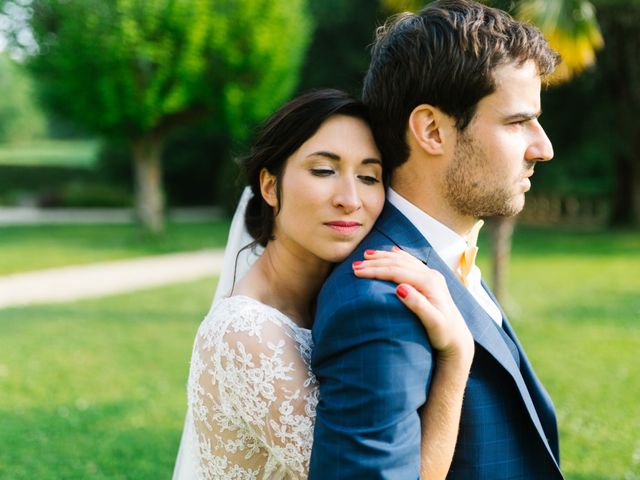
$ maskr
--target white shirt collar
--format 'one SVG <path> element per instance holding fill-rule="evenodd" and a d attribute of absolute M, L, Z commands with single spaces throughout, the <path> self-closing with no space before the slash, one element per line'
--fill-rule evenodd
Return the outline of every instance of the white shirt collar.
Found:
<path fill-rule="evenodd" d="M 465 250 L 467 246 L 466 240 L 461 236 L 429 215 L 406 199 L 392 189 L 388 187 L 387 196 L 387 200 L 409 219 L 412 223 L 429 243 L 444 262 L 454 271 L 458 266 L 462 254 Z"/>
<path fill-rule="evenodd" d="M 387 192 L 387 200 L 408 218 L 430 244 L 439 256 L 454 272 L 457 268 L 462 254 L 467 247 L 467 241 L 461 236 L 423 211 L 393 190 L 389 188 Z M 498 325 L 502 325 L 502 315 L 500 310 L 481 285 L 481 270 L 475 265 L 467 278 L 469 282 L 469 291 L 479 304 Z"/>

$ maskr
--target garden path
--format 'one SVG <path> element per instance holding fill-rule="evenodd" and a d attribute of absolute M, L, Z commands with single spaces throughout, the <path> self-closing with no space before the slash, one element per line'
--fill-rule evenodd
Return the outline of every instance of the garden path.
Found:
<path fill-rule="evenodd" d="M 222 266 L 224 249 L 209 249 L 192 252 L 148 256 L 133 259 L 58 268 L 0 276 L 0 308 L 32 304 L 66 302 L 87 298 L 98 297 L 169 284 L 194 280 L 205 277 L 213 277 L 219 273 Z"/>

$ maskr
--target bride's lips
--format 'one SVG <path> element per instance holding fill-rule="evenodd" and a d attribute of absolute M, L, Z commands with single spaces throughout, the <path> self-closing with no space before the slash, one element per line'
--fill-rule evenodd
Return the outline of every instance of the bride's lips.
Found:
<path fill-rule="evenodd" d="M 349 234 L 359 229 L 362 225 L 361 223 L 353 221 L 332 221 L 330 222 L 326 222 L 325 225 L 340 233 L 345 234 Z"/>

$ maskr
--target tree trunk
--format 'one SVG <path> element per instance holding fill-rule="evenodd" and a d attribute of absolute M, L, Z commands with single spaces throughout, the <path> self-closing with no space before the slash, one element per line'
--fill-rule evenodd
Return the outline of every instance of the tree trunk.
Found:
<path fill-rule="evenodd" d="M 614 168 L 614 188 L 612 194 L 612 202 L 611 223 L 614 225 L 625 225 L 629 223 L 631 219 L 630 214 L 630 210 L 632 191 L 632 177 L 628 174 L 631 164 L 624 155 L 618 154 L 616 156 Z"/>
<path fill-rule="evenodd" d="M 161 156 L 164 145 L 164 138 L 149 134 L 133 141 L 132 149 L 135 171 L 136 197 L 136 215 L 143 228 L 153 233 L 160 233 L 164 231 L 164 198 L 162 184 L 162 177 Z"/>
<path fill-rule="evenodd" d="M 510 259 L 513 230 L 516 222 L 515 217 L 493 217 L 489 219 L 491 235 L 491 243 L 493 266 L 493 282 L 492 289 L 494 294 L 500 303 L 504 305 L 506 303 L 508 293 L 507 286 L 508 268 Z"/>
<path fill-rule="evenodd" d="M 634 226 L 640 227 L 640 158 L 638 158 L 640 145 L 640 136 L 635 136 L 635 144 L 631 149 L 631 156 L 635 155 L 631 163 L 631 170 L 630 174 L 632 178 L 631 183 L 631 221 Z M 636 128 L 637 132 L 637 135 L 640 135 L 640 128 Z"/>
<path fill-rule="evenodd" d="M 598 2 L 598 16 L 607 45 L 598 60 L 598 69 L 601 73 L 601 84 L 597 88 L 604 93 L 615 116 L 615 123 L 609 127 L 612 131 L 610 150 L 614 152 L 615 164 L 614 190 L 612 200 L 611 223 L 615 225 L 633 225 L 640 226 L 640 157 L 637 150 L 640 145 L 640 129 L 637 122 L 637 113 L 640 106 L 640 68 L 638 68 L 638 52 L 640 48 L 640 31 L 638 27 L 640 18 L 640 4 L 635 0 L 629 0 L 621 2 Z"/>

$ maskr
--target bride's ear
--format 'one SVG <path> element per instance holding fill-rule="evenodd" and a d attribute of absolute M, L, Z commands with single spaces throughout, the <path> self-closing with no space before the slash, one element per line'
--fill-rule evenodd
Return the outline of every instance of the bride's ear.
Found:
<path fill-rule="evenodd" d="M 260 173 L 260 187 L 262 196 L 266 203 L 272 207 L 277 208 L 278 199 L 277 198 L 277 181 L 276 176 L 272 174 L 265 168 L 263 168 Z"/>

